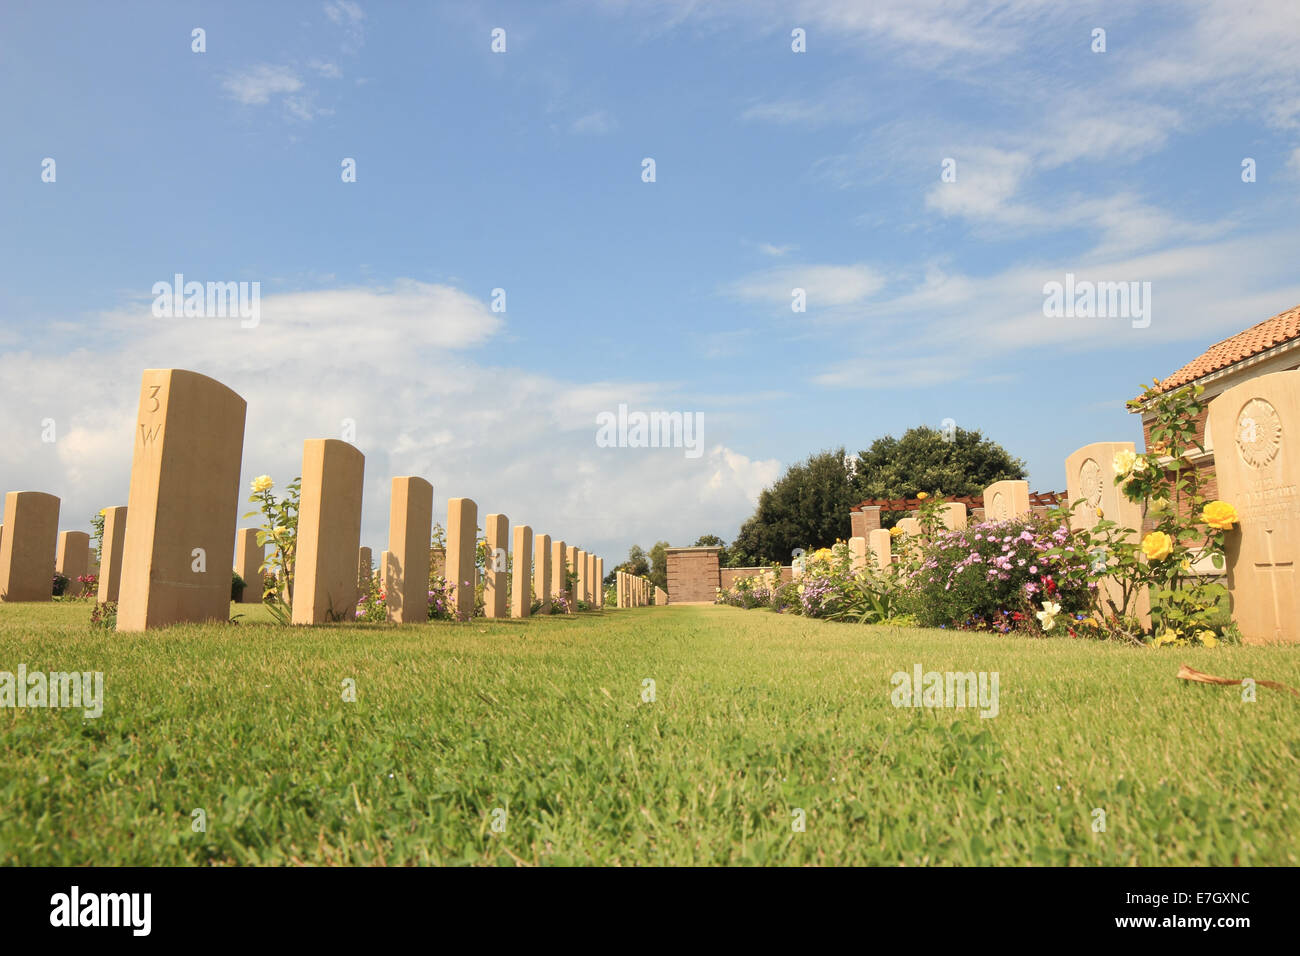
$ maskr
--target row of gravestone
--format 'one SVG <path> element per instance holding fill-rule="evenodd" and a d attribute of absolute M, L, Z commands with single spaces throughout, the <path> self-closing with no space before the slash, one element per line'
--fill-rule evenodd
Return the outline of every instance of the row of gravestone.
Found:
<path fill-rule="evenodd" d="M 647 578 L 627 572 L 617 571 L 615 581 L 616 607 L 621 608 L 628 608 L 652 605 L 663 605 L 668 603 L 667 592 L 655 585 Z"/>
<path fill-rule="evenodd" d="M 1225 541 L 1226 576 L 1233 616 L 1247 644 L 1300 643 L 1300 601 L 1295 574 L 1300 545 L 1300 445 L 1293 437 L 1300 433 L 1300 369 L 1259 376 L 1223 392 L 1208 404 L 1207 448 L 1212 441 L 1218 498 L 1235 507 L 1239 520 Z M 1114 482 L 1113 462 L 1118 452 L 1136 452 L 1133 442 L 1100 442 L 1082 447 L 1066 458 L 1068 501 L 1074 504 L 1070 522 L 1074 529 L 1091 528 L 1100 520 L 1098 514 L 1141 535 L 1143 506 L 1128 499 Z M 1028 483 L 1021 481 L 999 481 L 984 490 L 985 521 L 1004 520 L 1030 514 Z M 882 569 L 892 561 L 890 531 L 877 530 L 850 540 L 851 565 L 858 570 L 874 560 Z M 942 521 L 947 529 L 966 528 L 966 506 L 958 503 L 943 504 Z M 1149 594 L 1140 593 L 1135 613 L 1150 626 Z M 915 539 L 921 529 L 917 518 L 904 518 L 897 525 Z M 1102 582 L 1107 591 L 1117 588 L 1114 581 Z"/>
<path fill-rule="evenodd" d="M 255 529 L 236 530 L 246 402 L 226 386 L 196 372 L 171 369 L 144 371 L 127 507 L 106 508 L 98 600 L 117 602 L 117 629 L 130 632 L 177 623 L 229 619 L 232 565 L 245 577 L 250 599 L 260 600 L 262 553 Z M 315 624 L 352 618 L 362 577 L 370 574 L 370 557 L 359 545 L 364 455 L 341 440 L 315 439 L 304 442 L 291 613 L 294 624 Z M 531 527 L 513 528 L 514 576 L 507 573 L 509 519 L 496 513 L 485 518 L 489 559 L 484 576 L 485 613 L 491 617 L 528 616 L 532 605 L 531 583 L 549 613 L 553 597 L 562 596 L 570 610 L 579 600 L 603 607 L 603 559 L 543 534 L 534 543 Z M 0 602 L 50 600 L 54 568 L 89 564 L 89 536 L 82 532 L 57 533 L 59 498 L 39 492 L 6 493 L 4 524 L 0 526 Z M 390 619 L 401 624 L 428 620 L 432 485 L 420 477 L 393 478 L 388 548 L 379 567 Z M 450 611 L 461 620 L 473 614 L 475 601 L 477 505 L 468 497 L 449 500 L 445 570 Z M 513 601 L 507 595 L 507 582 L 514 577 Z"/>

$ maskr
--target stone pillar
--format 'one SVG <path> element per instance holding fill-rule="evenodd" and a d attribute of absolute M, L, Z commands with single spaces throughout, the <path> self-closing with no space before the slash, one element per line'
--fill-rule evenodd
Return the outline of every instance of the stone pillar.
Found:
<path fill-rule="evenodd" d="M 534 556 L 533 587 L 537 600 L 540 601 L 539 614 L 549 614 L 552 606 L 551 593 L 551 575 L 552 545 L 549 534 L 536 535 L 534 546 Z"/>
<path fill-rule="evenodd" d="M 86 585 L 77 578 L 87 576 L 90 562 L 90 539 L 88 533 L 80 531 L 64 531 L 58 537 L 56 564 L 56 573 L 67 578 L 68 582 L 64 595 L 71 597 L 81 596 Z"/>
<path fill-rule="evenodd" d="M 876 569 L 882 571 L 886 570 L 892 562 L 892 552 L 891 537 L 888 530 L 878 529 L 870 533 L 868 543 L 874 557 Z"/>
<path fill-rule="evenodd" d="M 240 603 L 249 604 L 257 604 L 262 602 L 263 594 L 263 575 L 262 568 L 265 558 L 265 546 L 258 543 L 259 530 L 255 529 L 239 529 L 236 536 L 234 569 L 246 583 Z"/>
<path fill-rule="evenodd" d="M 476 567 L 475 558 L 477 519 L 477 504 L 470 498 L 453 498 L 448 501 L 447 559 L 448 601 L 456 620 L 467 621 L 473 617 L 475 599 L 474 586 Z"/>
<path fill-rule="evenodd" d="M 849 539 L 850 563 L 850 572 L 856 574 L 866 569 L 867 561 L 868 543 L 866 537 L 853 537 Z"/>
<path fill-rule="evenodd" d="M 565 588 L 564 570 L 566 566 L 566 557 L 567 545 L 562 539 L 552 542 L 552 576 L 551 581 L 552 601 L 564 596 Z"/>
<path fill-rule="evenodd" d="M 116 603 L 119 597 L 123 551 L 127 518 L 127 507 L 123 506 L 107 507 L 104 512 L 104 528 L 97 600 L 101 603 Z"/>
<path fill-rule="evenodd" d="M 484 520 L 484 532 L 487 544 L 487 563 L 484 578 L 484 615 L 490 618 L 503 618 L 512 615 L 508 587 L 509 577 L 507 555 L 510 544 L 510 529 L 508 516 L 502 514 L 488 514 Z M 519 556 L 516 552 L 513 563 L 518 566 Z"/>
<path fill-rule="evenodd" d="M 292 624 L 307 625 L 355 619 L 356 557 L 359 551 L 364 473 L 364 455 L 352 445 L 337 439 L 311 439 L 304 442 L 299 517 L 292 589 Z M 395 587 L 402 586 L 399 580 L 389 582 Z"/>
<path fill-rule="evenodd" d="M 391 556 L 389 551 L 385 550 L 381 552 L 378 571 L 380 582 L 380 588 L 382 597 L 386 605 L 386 596 L 390 586 L 390 572 Z"/>
<path fill-rule="evenodd" d="M 527 525 L 515 526 L 513 533 L 514 559 L 510 614 L 511 618 L 525 618 L 531 615 L 531 588 L 533 556 L 533 533 L 531 527 Z"/>
<path fill-rule="evenodd" d="M 572 565 L 572 569 L 577 575 L 577 580 L 574 588 L 575 596 L 575 607 L 577 602 L 586 602 L 586 552 L 581 549 L 574 549 Z"/>
<path fill-rule="evenodd" d="M 604 568 L 603 558 L 597 558 L 596 563 L 597 607 L 603 610 L 605 603 Z"/>
<path fill-rule="evenodd" d="M 433 487 L 427 480 L 416 476 L 401 476 L 392 478 L 390 504 L 389 549 L 391 568 L 386 596 L 387 614 L 390 621 L 400 624 L 425 623 L 429 617 L 428 598 L 430 571 L 429 543 L 432 529 Z"/>
<path fill-rule="evenodd" d="M 229 619 L 234 542 L 238 513 L 246 402 L 222 383 L 194 372 L 176 369 L 154 369 L 143 372 L 134 436 L 134 447 L 116 629 L 127 633 L 175 623 Z"/>
<path fill-rule="evenodd" d="M 5 497 L 4 534 L 0 542 L 0 600 L 7 602 L 25 602 L 50 601 L 52 597 L 52 582 L 55 569 L 60 499 L 44 492 L 8 492 Z"/>
<path fill-rule="evenodd" d="M 659 606 L 666 606 L 668 603 L 668 593 L 661 588 L 656 587 L 655 592 L 655 604 Z"/>
<path fill-rule="evenodd" d="M 881 506 L 863 506 L 858 513 L 862 515 L 862 520 L 861 525 L 863 529 L 861 536 L 869 538 L 870 532 L 881 528 Z M 855 535 L 860 534 L 856 530 Z"/>

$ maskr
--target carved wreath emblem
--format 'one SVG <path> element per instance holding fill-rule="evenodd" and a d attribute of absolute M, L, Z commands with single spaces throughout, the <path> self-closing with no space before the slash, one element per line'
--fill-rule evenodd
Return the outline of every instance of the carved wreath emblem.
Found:
<path fill-rule="evenodd" d="M 1100 466 L 1096 460 L 1089 458 L 1082 463 L 1079 474 L 1082 496 L 1090 507 L 1096 508 L 1100 503 L 1103 494 L 1102 473 Z"/>
<path fill-rule="evenodd" d="M 999 491 L 994 493 L 991 509 L 992 513 L 991 517 L 995 520 L 1000 520 L 1006 517 L 1006 510 L 1005 501 L 1003 493 Z"/>
<path fill-rule="evenodd" d="M 1275 458 L 1280 448 L 1282 431 L 1280 419 L 1274 407 L 1264 399 L 1255 398 L 1245 404 L 1238 415 L 1236 433 L 1236 445 L 1242 461 L 1255 468 L 1263 468 Z"/>

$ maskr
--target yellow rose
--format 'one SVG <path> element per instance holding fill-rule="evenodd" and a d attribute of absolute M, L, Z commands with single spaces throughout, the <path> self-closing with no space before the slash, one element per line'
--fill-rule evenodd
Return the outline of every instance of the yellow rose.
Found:
<path fill-rule="evenodd" d="M 1202 520 L 1212 528 L 1223 530 L 1230 530 L 1234 524 L 1239 521 L 1239 516 L 1234 506 L 1222 500 L 1215 500 L 1204 506 L 1201 516 Z"/>
<path fill-rule="evenodd" d="M 1132 465 L 1134 473 L 1139 474 L 1143 473 L 1147 467 L 1147 460 L 1143 457 L 1135 457 Z"/>
<path fill-rule="evenodd" d="M 929 497 L 928 493 L 922 491 L 917 493 L 917 500 L 924 500 Z"/>
<path fill-rule="evenodd" d="M 903 528 L 895 526 L 888 530 L 892 538 L 893 537 L 897 537 L 903 534 Z"/>
<path fill-rule="evenodd" d="M 1117 476 L 1127 475 L 1132 469 L 1137 457 L 1133 451 L 1125 449 L 1115 453 L 1113 460 L 1113 470 Z"/>
<path fill-rule="evenodd" d="M 1169 535 L 1159 531 L 1153 531 L 1145 536 L 1141 543 L 1141 548 L 1148 560 L 1152 562 L 1162 560 L 1168 557 L 1172 551 L 1173 543 Z"/>
<path fill-rule="evenodd" d="M 1198 632 L 1197 637 L 1201 644 L 1207 647 L 1215 647 L 1219 643 L 1217 638 L 1213 631 L 1208 629 Z"/>
<path fill-rule="evenodd" d="M 1104 518 L 1104 512 L 1102 508 L 1098 507 L 1096 510 L 1096 514 L 1097 518 Z"/>
<path fill-rule="evenodd" d="M 260 493 L 269 490 L 273 487 L 273 481 L 269 475 L 263 475 L 254 479 L 251 485 L 253 493 Z"/>

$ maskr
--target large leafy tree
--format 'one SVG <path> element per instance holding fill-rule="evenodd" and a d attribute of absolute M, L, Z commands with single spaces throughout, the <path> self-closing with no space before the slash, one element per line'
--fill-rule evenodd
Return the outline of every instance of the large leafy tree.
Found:
<path fill-rule="evenodd" d="M 988 485 L 1003 479 L 1023 479 L 1027 473 L 1025 463 L 992 440 L 983 437 L 978 430 L 955 429 L 950 440 L 941 431 L 925 426 L 910 428 L 899 438 L 885 436 L 874 441 L 868 449 L 859 453 L 852 481 L 855 503 L 863 499 L 910 497 L 921 491 L 952 496 L 981 494 Z"/>
<path fill-rule="evenodd" d="M 950 437 L 935 429 L 924 426 L 908 429 L 901 438 L 883 436 L 855 457 L 847 457 L 843 448 L 821 452 L 789 468 L 775 484 L 761 493 L 756 511 L 742 526 L 728 553 L 727 566 L 757 565 L 776 560 L 788 565 L 796 548 L 813 549 L 829 546 L 852 535 L 849 509 L 864 499 L 910 497 L 921 491 L 949 496 L 979 494 L 996 480 L 1025 478 L 1025 463 L 976 430 L 955 429 Z"/>
<path fill-rule="evenodd" d="M 755 514 L 743 524 L 732 546 L 732 563 L 741 560 L 754 564 L 777 561 L 788 565 L 796 548 L 812 549 L 830 546 L 838 539 L 848 539 L 851 531 L 849 507 L 857 502 L 851 481 L 851 469 L 842 448 L 820 452 L 793 466 L 769 488 L 761 492 Z"/>
<path fill-rule="evenodd" d="M 649 579 L 655 585 L 667 591 L 668 584 L 667 573 L 667 562 L 666 551 L 670 545 L 667 541 L 657 541 L 648 552 L 648 557 L 650 565 Z"/>

